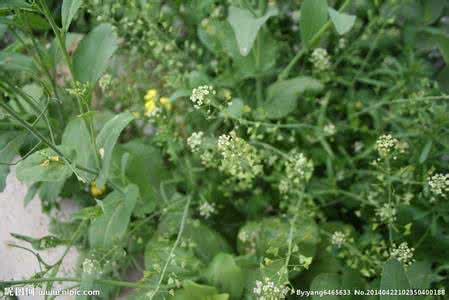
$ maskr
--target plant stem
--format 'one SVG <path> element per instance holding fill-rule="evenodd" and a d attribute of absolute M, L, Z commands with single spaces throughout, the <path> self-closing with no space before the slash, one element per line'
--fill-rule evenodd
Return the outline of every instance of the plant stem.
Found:
<path fill-rule="evenodd" d="M 279 75 L 278 77 L 278 81 L 287 79 L 291 70 L 302 57 L 306 54 L 309 49 L 309 48 L 313 48 L 319 41 L 321 37 L 331 26 L 331 21 L 329 21 L 311 38 L 309 45 L 311 46 L 307 47 L 303 46 L 293 58 L 290 62 Z M 339 12 L 343 11 L 349 4 L 351 0 L 345 0 L 345 1 L 341 7 L 340 6 Z"/>

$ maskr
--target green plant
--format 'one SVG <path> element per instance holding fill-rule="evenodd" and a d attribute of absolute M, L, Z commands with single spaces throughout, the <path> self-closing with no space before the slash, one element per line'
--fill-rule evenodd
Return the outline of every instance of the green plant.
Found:
<path fill-rule="evenodd" d="M 81 289 L 102 289 L 101 298 L 111 299 L 124 287 L 137 288 L 130 299 L 277 299 L 291 297 L 300 290 L 344 290 L 346 294 L 324 295 L 329 299 L 362 299 L 352 292 L 356 289 L 423 289 L 437 293 L 425 299 L 444 299 L 443 289 L 448 286 L 448 195 L 447 140 L 448 110 L 445 75 L 449 61 L 449 34 L 446 15 L 449 9 L 445 1 L 329 1 L 323 0 L 283 1 L 90 1 L 64 0 L 57 15 L 44 0 L 30 1 L 8 0 L 0 4 L 0 22 L 15 39 L 0 53 L 3 119 L 0 123 L 1 179 L 5 178 L 12 160 L 20 153 L 16 176 L 30 186 L 27 202 L 38 192 L 47 210 L 57 205 L 58 196 L 73 198 L 83 206 L 70 223 L 57 225 L 71 236 L 55 231 L 53 236 L 40 238 L 13 235 L 30 243 L 44 270 L 30 279 L 1 282 L 0 287 L 39 283 L 50 289 L 54 281 L 75 281 Z M 79 278 L 56 278 L 62 259 L 53 264 L 44 263 L 36 251 L 61 244 L 79 248 L 83 254 Z M 124 280 L 124 273 L 130 266 L 142 270 L 144 276 L 137 283 Z M 396 295 L 376 294 L 363 299 L 396 299 Z M 70 29 L 89 30 L 83 35 L 72 33 Z"/>

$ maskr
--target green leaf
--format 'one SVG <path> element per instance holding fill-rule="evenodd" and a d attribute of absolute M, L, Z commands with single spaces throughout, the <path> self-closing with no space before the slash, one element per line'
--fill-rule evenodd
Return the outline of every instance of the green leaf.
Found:
<path fill-rule="evenodd" d="M 147 271 L 154 272 L 159 280 L 160 270 L 165 266 L 173 245 L 173 241 L 158 235 L 156 235 L 147 243 L 144 256 L 145 268 Z M 185 276 L 191 276 L 200 271 L 203 267 L 202 263 L 189 249 L 178 247 L 174 251 L 174 255 L 171 259 L 171 261 L 167 267 L 166 274 L 175 274 L 180 277 Z"/>
<path fill-rule="evenodd" d="M 73 58 L 73 70 L 75 79 L 80 82 L 89 82 L 94 85 L 106 69 L 110 58 L 116 50 L 118 46 L 118 41 L 117 36 L 113 29 L 112 25 L 108 24 L 101 24 L 93 29 L 88 35 L 83 38 L 75 52 Z"/>
<path fill-rule="evenodd" d="M 40 184 L 39 183 L 35 183 L 30 186 L 29 186 L 26 194 L 24 200 L 24 207 L 26 207 L 34 198 L 37 193 L 40 186 Z"/>
<path fill-rule="evenodd" d="M 0 11 L 2 10 L 21 9 L 30 9 L 31 7 L 31 5 L 24 0 L 2 0 L 0 3 Z"/>
<path fill-rule="evenodd" d="M 72 175 L 72 168 L 50 148 L 47 148 L 36 152 L 17 164 L 16 175 L 19 180 L 30 184 L 41 181 L 43 182 L 50 181 L 60 181 L 66 179 Z M 69 159 L 73 159 L 75 156 L 73 149 L 63 146 L 57 146 L 59 150 Z"/>
<path fill-rule="evenodd" d="M 431 139 L 429 139 L 423 149 L 421 153 L 419 158 L 419 162 L 420 164 L 424 163 L 427 159 L 432 148 L 432 145 L 433 143 Z"/>
<path fill-rule="evenodd" d="M 63 134 L 62 139 L 62 145 L 70 147 L 76 152 L 76 158 L 75 162 L 80 166 L 91 168 L 95 167 L 95 160 L 94 156 L 95 152 L 91 140 L 90 136 L 89 131 L 83 119 L 77 117 L 69 122 L 66 127 Z M 80 170 L 78 174 L 88 181 L 93 180 L 93 174 Z"/>
<path fill-rule="evenodd" d="M 446 65 L 449 65 L 449 37 L 441 34 L 437 36 L 436 37 L 436 41 L 437 39 L 438 46 L 443 56 Z"/>
<path fill-rule="evenodd" d="M 328 9 L 330 18 L 335 27 L 336 31 L 341 35 L 342 35 L 350 31 L 354 24 L 356 19 L 356 16 L 351 15 L 339 12 L 334 9 L 329 7 Z"/>
<path fill-rule="evenodd" d="M 229 116 L 233 118 L 240 118 L 244 112 L 244 106 L 245 106 L 242 100 L 238 98 L 234 98 L 227 108 L 222 112 L 221 113 L 222 116 L 227 117 Z"/>
<path fill-rule="evenodd" d="M 9 52 L 5 51 L 0 51 L 0 69 L 4 68 L 3 69 L 11 71 L 26 71 L 31 73 L 35 71 L 33 60 L 29 57 L 18 53 Z"/>
<path fill-rule="evenodd" d="M 237 265 L 233 256 L 229 254 L 223 253 L 218 253 L 214 258 L 208 267 L 206 274 L 207 279 L 210 284 L 216 287 L 221 291 L 229 293 L 233 299 L 240 299 L 241 296 L 245 287 L 245 278 L 244 273 L 238 265 Z"/>
<path fill-rule="evenodd" d="M 302 4 L 301 8 L 300 25 L 300 31 L 303 43 L 308 47 L 313 46 L 310 43 L 312 39 L 320 30 L 326 23 L 328 19 L 328 7 L 327 0 L 305 0 Z"/>
<path fill-rule="evenodd" d="M 55 236 L 45 236 L 41 238 L 34 238 L 27 236 L 15 233 L 11 233 L 11 237 L 12 236 L 17 239 L 30 243 L 30 244 L 34 250 L 42 250 L 56 247 L 60 245 L 63 245 L 68 243 L 68 241 L 64 240 L 62 240 L 59 238 Z"/>
<path fill-rule="evenodd" d="M 219 294 L 216 288 L 211 286 L 201 285 L 196 283 L 192 281 L 184 281 L 182 289 L 176 291 L 174 296 L 168 298 L 171 300 L 229 300 L 229 295 L 225 294 Z"/>
<path fill-rule="evenodd" d="M 406 290 L 411 288 L 409 281 L 400 262 L 394 259 L 390 259 L 384 264 L 383 268 L 380 286 L 380 290 Z M 381 295 L 379 300 L 396 300 L 405 299 L 409 300 L 415 298 L 412 296 L 405 297 L 398 295 Z"/>
<path fill-rule="evenodd" d="M 419 261 L 412 264 L 407 270 L 407 276 L 409 280 L 411 288 L 416 289 L 426 289 L 430 288 L 433 277 L 431 266 L 430 262 L 423 261 Z"/>
<path fill-rule="evenodd" d="M 136 211 L 146 214 L 152 212 L 158 203 L 163 201 L 161 193 L 161 185 L 163 181 L 171 178 L 164 164 L 162 153 L 156 148 L 152 146 L 144 144 L 142 140 L 135 140 L 123 145 L 122 150 L 129 154 L 129 158 L 126 166 L 125 173 L 127 179 L 132 183 L 136 184 L 139 188 L 142 201 L 137 203 L 136 207 Z M 170 194 L 165 186 L 166 195 L 170 196 Z"/>
<path fill-rule="evenodd" d="M 276 15 L 277 11 L 273 9 L 269 9 L 265 15 L 259 18 L 257 18 L 248 10 L 232 6 L 229 9 L 228 21 L 231 25 L 234 31 L 239 49 L 242 56 L 248 55 L 252 47 L 257 36 L 257 34 L 260 29 L 270 17 Z"/>
<path fill-rule="evenodd" d="M 103 200 L 104 212 L 101 216 L 95 219 L 91 224 L 89 230 L 89 241 L 92 248 L 100 248 L 107 249 L 112 247 L 124 237 L 135 205 L 139 195 L 138 187 L 134 185 L 129 185 L 123 191 L 115 191 L 111 193 Z"/>
<path fill-rule="evenodd" d="M 341 287 L 341 283 L 339 274 L 323 273 L 315 277 L 311 284 L 310 290 L 317 291 L 324 291 L 339 290 Z M 316 300 L 320 299 L 323 300 L 334 300 L 341 299 L 337 296 L 327 295 L 322 296 L 316 295 L 311 297 L 313 298 L 311 299 Z"/>
<path fill-rule="evenodd" d="M 447 1 L 435 0 L 423 0 L 421 1 L 423 8 L 423 19 L 426 24 L 430 24 L 436 21 L 441 15 L 445 6 L 447 5 Z"/>
<path fill-rule="evenodd" d="M 111 160 L 113 151 L 119 137 L 121 133 L 124 129 L 134 118 L 132 114 L 128 112 L 125 112 L 117 115 L 106 123 L 100 132 L 97 138 L 97 148 L 102 154 L 102 167 L 96 183 L 98 187 L 103 187 L 108 179 L 111 165 Z"/>
<path fill-rule="evenodd" d="M 70 25 L 73 18 L 83 2 L 80 0 L 64 0 L 62 5 L 61 12 L 63 30 L 67 32 Z"/>
<path fill-rule="evenodd" d="M 317 93 L 323 89 L 321 82 L 310 77 L 298 77 L 288 80 L 275 82 L 268 88 L 267 95 L 267 101 L 262 106 L 268 118 L 273 119 L 282 118 L 296 109 L 298 96 L 304 93 L 309 92 Z"/>
<path fill-rule="evenodd" d="M 18 155 L 18 152 L 24 141 L 25 141 L 26 135 L 25 133 L 10 132 L 0 135 L 0 162 L 3 163 L 0 167 L 0 193 L 5 189 L 6 182 L 6 178 L 9 173 L 10 166 L 6 164 L 10 163 L 16 155 Z"/>
<path fill-rule="evenodd" d="M 218 232 L 204 224 L 203 224 L 198 221 L 189 221 L 186 225 L 184 232 L 184 238 L 189 239 L 197 245 L 195 248 L 195 253 L 203 262 L 208 263 L 213 259 L 216 254 L 223 252 L 228 253 L 232 253 L 232 250 L 227 241 Z"/>

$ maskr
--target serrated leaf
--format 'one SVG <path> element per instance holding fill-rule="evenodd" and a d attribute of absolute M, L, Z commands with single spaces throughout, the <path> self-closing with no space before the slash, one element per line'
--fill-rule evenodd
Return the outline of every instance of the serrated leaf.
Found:
<path fill-rule="evenodd" d="M 66 179 L 72 175 L 72 168 L 50 148 L 47 148 L 36 152 L 17 164 L 16 172 L 17 178 L 21 181 L 31 184 L 35 182 L 58 181 Z M 63 146 L 56 146 L 68 159 L 73 159 L 75 156 L 73 149 Z M 58 159 L 56 160 L 50 160 L 50 158 Z"/>
<path fill-rule="evenodd" d="M 73 56 L 73 68 L 75 80 L 82 82 L 90 82 L 93 86 L 106 69 L 110 58 L 116 50 L 118 46 L 118 41 L 117 36 L 113 29 L 112 25 L 108 24 L 101 24 L 96 27 L 86 36 L 83 39 L 80 43 Z"/>
<path fill-rule="evenodd" d="M 273 9 L 269 9 L 265 15 L 259 18 L 257 18 L 248 10 L 232 6 L 229 9 L 228 21 L 231 25 L 234 31 L 237 42 L 241 55 L 244 56 L 248 55 L 253 46 L 255 40 L 260 29 L 270 17 L 276 15 L 277 11 Z"/>
<path fill-rule="evenodd" d="M 356 19 L 356 16 L 351 15 L 344 13 L 339 12 L 334 9 L 329 7 L 328 9 L 330 18 L 337 32 L 341 35 L 342 35 L 350 31 L 354 24 Z"/>
<path fill-rule="evenodd" d="M 380 290 L 407 290 L 411 288 L 403 267 L 401 263 L 394 259 L 390 259 L 384 264 L 382 273 L 380 286 Z M 404 297 L 400 295 L 380 295 L 380 300 L 397 300 L 404 299 Z M 406 298 L 409 300 L 414 299 L 413 295 Z"/>
<path fill-rule="evenodd" d="M 267 101 L 262 106 L 268 118 L 273 119 L 281 118 L 291 113 L 296 108 L 298 96 L 304 93 L 309 92 L 315 93 L 320 91 L 324 88 L 321 82 L 310 77 L 297 77 L 292 79 L 275 82 L 268 88 L 267 95 Z"/>
<path fill-rule="evenodd" d="M 109 194 L 103 201 L 104 209 L 104 213 L 93 221 L 90 226 L 88 234 L 89 238 L 89 242 L 92 248 L 98 248 L 107 249 L 113 246 L 125 236 L 131 216 L 133 210 L 138 199 L 139 193 L 138 187 L 134 185 L 129 185 L 122 191 L 115 191 Z"/>
<path fill-rule="evenodd" d="M 307 47 L 311 47 L 310 43 L 312 39 L 315 35 L 326 23 L 328 19 L 328 7 L 327 0 L 306 0 L 302 3 L 300 19 L 299 23 L 301 36 L 303 42 Z"/>
<path fill-rule="evenodd" d="M 125 128 L 134 118 L 132 114 L 128 112 L 124 112 L 114 117 L 106 123 L 100 132 L 97 138 L 97 148 L 102 154 L 102 167 L 96 182 L 97 186 L 102 187 L 104 186 L 109 176 L 111 164 L 112 155 L 114 148 L 121 133 Z"/>
<path fill-rule="evenodd" d="M 80 0 L 64 0 L 62 6 L 61 10 L 61 14 L 63 30 L 67 31 L 70 25 L 73 18 L 83 2 Z"/>

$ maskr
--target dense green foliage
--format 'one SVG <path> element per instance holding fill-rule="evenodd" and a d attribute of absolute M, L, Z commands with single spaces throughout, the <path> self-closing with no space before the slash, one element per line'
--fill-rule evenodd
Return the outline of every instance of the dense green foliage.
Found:
<path fill-rule="evenodd" d="M 67 224 L 54 221 L 53 235 L 44 237 L 12 236 L 30 243 L 30 251 L 37 255 L 43 270 L 28 281 L 0 282 L 0 287 L 33 284 L 50 288 L 63 259 L 49 265 L 38 256 L 39 250 L 57 246 L 77 247 L 82 255 L 77 276 L 66 280 L 78 281 L 81 289 L 101 289 L 101 299 L 113 299 L 125 287 L 135 288 L 129 299 L 221 300 L 298 298 L 295 290 L 341 291 L 345 294 L 315 295 L 310 299 L 445 299 L 442 288 L 449 287 L 449 95 L 449 4 L 444 0 L 294 0 L 288 1 L 248 0 L 135 0 L 70 0 L 56 1 L 1 0 L 0 5 L 0 164 L 0 186 L 3 190 L 10 165 L 16 165 L 17 178 L 30 186 L 25 205 L 38 193 L 46 211 L 58 209 L 61 198 L 71 198 L 82 207 Z M 434 295 L 346 295 L 358 288 L 385 291 L 418 289 Z M 143 272 L 139 282 L 127 282 L 126 275 L 131 268 Z"/>

